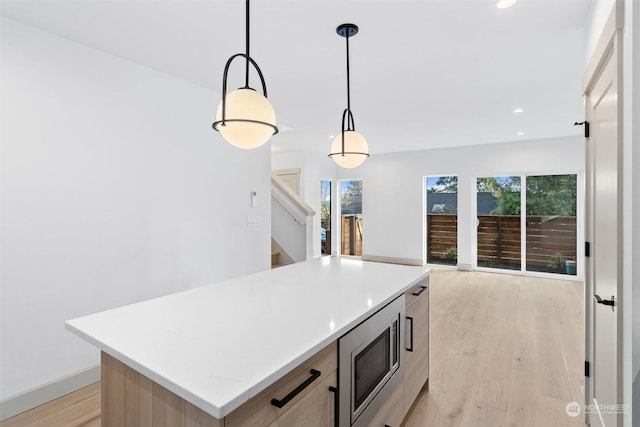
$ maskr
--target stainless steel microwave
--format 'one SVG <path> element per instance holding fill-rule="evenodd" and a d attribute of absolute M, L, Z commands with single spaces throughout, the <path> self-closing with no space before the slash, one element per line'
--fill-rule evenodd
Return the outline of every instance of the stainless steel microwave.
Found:
<path fill-rule="evenodd" d="M 350 331 L 338 340 L 339 362 L 339 425 L 355 427 L 366 426 L 398 384 L 403 381 L 404 363 L 404 333 L 401 329 L 405 315 L 405 299 L 403 294 L 384 307 Z"/>

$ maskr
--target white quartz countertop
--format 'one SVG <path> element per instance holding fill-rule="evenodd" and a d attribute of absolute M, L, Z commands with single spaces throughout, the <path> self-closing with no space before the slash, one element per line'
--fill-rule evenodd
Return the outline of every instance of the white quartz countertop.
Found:
<path fill-rule="evenodd" d="M 323 257 L 174 294 L 67 321 L 67 329 L 186 400 L 217 418 L 222 418 L 283 376 L 291 370 L 430 274 L 427 267 L 404 266 L 330 257 Z"/>

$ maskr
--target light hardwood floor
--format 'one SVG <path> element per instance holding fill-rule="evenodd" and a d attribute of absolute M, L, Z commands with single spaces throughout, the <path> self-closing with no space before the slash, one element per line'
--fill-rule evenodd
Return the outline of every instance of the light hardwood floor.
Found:
<path fill-rule="evenodd" d="M 576 282 L 477 272 L 459 272 L 453 269 L 435 268 L 430 283 L 430 368 L 429 391 L 421 393 L 404 423 L 403 427 L 462 426 L 535 426 L 546 427 L 583 425 L 580 418 L 569 417 L 565 410 L 567 403 L 580 400 L 583 376 L 583 284 Z M 100 389 L 97 383 L 0 423 L 0 427 L 33 426 L 100 426 Z"/>
<path fill-rule="evenodd" d="M 101 424 L 101 412 L 100 407 L 101 401 L 100 382 L 89 386 L 11 418 L 3 422 L 0 422 L 0 426 L 5 427 L 20 427 L 24 426 L 35 427 L 78 427 L 82 426 L 93 427 L 99 427 Z"/>
<path fill-rule="evenodd" d="M 498 274 L 435 269 L 431 280 L 430 299 L 430 370 L 429 391 L 421 393 L 405 423 L 405 427 L 428 426 L 536 426 L 542 427 L 583 425 L 581 417 L 573 418 L 568 416 L 565 409 L 568 402 L 580 401 L 584 359 L 583 354 L 583 283 Z"/>

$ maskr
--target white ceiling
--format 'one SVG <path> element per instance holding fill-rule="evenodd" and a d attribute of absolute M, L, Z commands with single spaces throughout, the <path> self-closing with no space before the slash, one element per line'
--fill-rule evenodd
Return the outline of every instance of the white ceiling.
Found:
<path fill-rule="evenodd" d="M 328 152 L 331 134 L 339 132 L 342 112 L 346 106 L 345 40 L 334 32 L 339 23 L 354 22 L 361 30 L 350 42 L 352 104 L 357 130 L 367 138 L 372 154 L 387 152 L 577 135 L 582 131 L 571 124 L 583 117 L 580 86 L 584 61 L 583 30 L 591 0 L 520 0 L 510 9 L 497 9 L 494 0 L 254 0 L 251 5 L 251 54 L 265 74 L 269 97 L 276 111 L 278 124 L 284 130 L 272 139 L 273 150 L 308 150 Z M 216 91 L 211 101 L 212 120 L 219 99 L 224 65 L 230 55 L 244 51 L 244 0 L 1 0 L 1 15 L 128 59 Z M 240 59 L 230 73 L 230 88 L 242 86 L 244 70 Z M 524 114 L 512 113 L 516 107 L 524 108 Z"/>

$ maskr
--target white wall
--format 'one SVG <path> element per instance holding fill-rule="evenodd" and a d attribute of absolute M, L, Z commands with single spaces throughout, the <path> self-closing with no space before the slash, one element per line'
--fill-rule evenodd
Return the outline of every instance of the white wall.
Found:
<path fill-rule="evenodd" d="M 585 55 L 585 59 L 584 64 L 587 65 L 595 48 L 600 35 L 611 12 L 616 2 L 622 0 L 591 0 L 591 8 L 585 23 L 585 43 L 584 47 Z"/>
<path fill-rule="evenodd" d="M 312 246 L 312 256 L 316 257 L 321 255 L 321 243 L 320 239 L 321 217 L 320 213 L 321 189 L 321 180 L 326 179 L 332 181 L 332 192 L 335 206 L 337 197 L 335 176 L 336 172 L 335 162 L 322 153 L 297 151 L 293 152 L 272 152 L 272 170 L 295 168 L 301 169 L 300 184 L 301 189 L 300 194 L 303 199 L 308 204 L 317 212 L 313 219 Z M 336 235 L 332 235 L 332 242 L 333 250 L 337 250 L 337 239 Z M 332 224 L 332 233 L 336 232 L 335 224 Z M 326 145 L 328 150 L 329 144 Z"/>
<path fill-rule="evenodd" d="M 474 177 L 520 174 L 526 172 L 542 173 L 552 171 L 582 172 L 584 164 L 584 139 L 580 136 L 553 139 L 518 142 L 401 153 L 372 155 L 362 166 L 352 170 L 338 169 L 339 179 L 363 179 L 363 255 L 388 257 L 422 261 L 424 251 L 424 176 L 458 175 L 458 264 L 472 264 L 472 226 L 474 218 L 472 212 Z"/>
<path fill-rule="evenodd" d="M 281 205 L 279 201 L 272 199 L 271 209 L 271 236 L 275 243 L 275 249 L 281 251 L 279 264 L 284 265 L 290 261 L 284 261 L 290 259 L 292 263 L 307 260 L 307 224 L 302 225 L 298 222 L 293 220 L 291 213 Z M 281 252 L 285 252 L 284 256 Z"/>
<path fill-rule="evenodd" d="M 99 363 L 98 351 L 63 328 L 67 319 L 236 276 L 270 268 L 270 147 L 247 152 L 229 146 L 210 126 L 219 96 L 205 89 L 3 18 L 1 22 L 1 156 L 0 400 Z M 246 227 L 246 215 L 261 215 L 261 227 Z M 258 208 L 250 208 L 250 192 L 254 188 L 261 199 Z"/>

